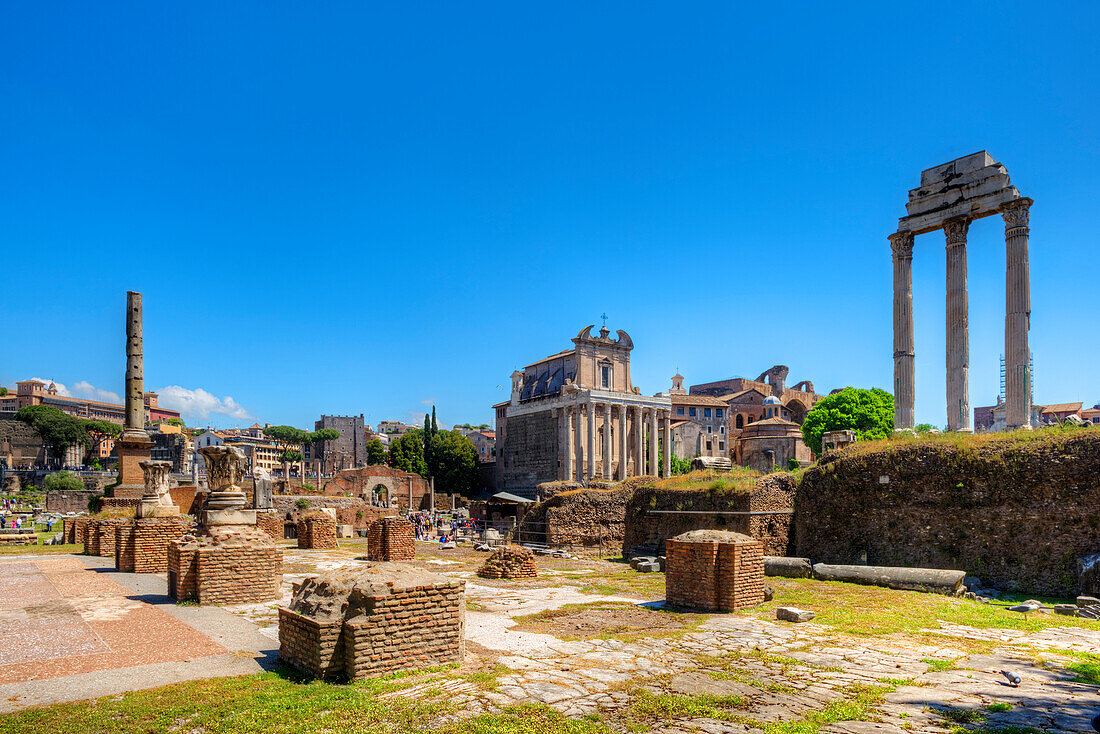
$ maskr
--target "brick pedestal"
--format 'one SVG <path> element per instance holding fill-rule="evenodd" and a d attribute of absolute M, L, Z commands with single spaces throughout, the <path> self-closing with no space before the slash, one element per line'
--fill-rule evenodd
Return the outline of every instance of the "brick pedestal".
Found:
<path fill-rule="evenodd" d="M 147 518 L 137 520 L 118 526 L 116 530 L 115 563 L 117 570 L 136 573 L 165 573 L 168 569 L 168 548 L 171 543 L 179 540 L 193 529 L 192 523 L 184 520 L 165 518 Z"/>
<path fill-rule="evenodd" d="M 763 546 L 759 541 L 739 533 L 706 530 L 690 531 L 666 541 L 666 601 L 669 605 L 686 607 L 707 611 L 733 611 L 762 603 L 764 598 Z"/>
<path fill-rule="evenodd" d="M 113 558 L 115 554 L 116 538 L 116 528 L 128 521 L 118 518 L 90 518 L 85 527 L 85 554 L 88 555 Z"/>
<path fill-rule="evenodd" d="M 169 596 L 180 601 L 194 600 L 203 605 L 253 603 L 267 601 L 278 598 L 282 574 L 282 551 L 267 534 L 254 528 L 227 533 L 218 537 L 189 535 L 168 545 L 168 587 Z"/>
<path fill-rule="evenodd" d="M 388 563 L 370 566 L 366 571 L 337 573 L 308 579 L 297 586 L 290 607 L 280 609 L 280 659 L 312 675 L 323 678 L 361 679 L 401 670 L 416 670 L 435 665 L 461 662 L 464 655 L 464 582 L 399 564 Z"/>
<path fill-rule="evenodd" d="M 414 528 L 411 522 L 403 518 L 395 517 L 384 517 L 371 524 L 368 529 L 367 558 L 372 561 L 399 561 L 412 560 L 415 556 L 415 537 Z"/>
<path fill-rule="evenodd" d="M 319 512 L 312 512 L 304 515 L 297 521 L 297 546 L 301 549 L 331 549 L 338 548 L 336 520 L 329 513 Z"/>
<path fill-rule="evenodd" d="M 257 515 L 257 529 L 267 533 L 273 540 L 278 541 L 285 539 L 284 523 L 283 516 L 277 512 L 259 512 Z"/>

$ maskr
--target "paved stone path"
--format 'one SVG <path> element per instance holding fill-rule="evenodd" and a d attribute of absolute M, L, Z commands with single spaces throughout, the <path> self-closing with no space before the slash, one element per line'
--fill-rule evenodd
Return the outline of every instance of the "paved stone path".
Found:
<path fill-rule="evenodd" d="M 165 596 L 166 577 L 117 573 L 109 559 L 77 556 L 6 556 L 0 563 L 0 701 L 0 713 L 28 706 L 78 700 L 191 679 L 259 672 L 276 655 L 269 640 L 256 634 L 254 626 L 219 608 L 179 607 Z"/>
<path fill-rule="evenodd" d="M 466 640 L 496 654 L 508 672 L 498 678 L 498 690 L 480 690 L 465 681 L 446 681 L 442 690 L 470 716 L 522 702 L 542 702 L 572 717 L 627 707 L 632 696 L 621 689 L 639 685 L 654 692 L 740 696 L 748 703 L 730 713 L 759 722 L 798 721 L 840 699 L 855 685 L 897 686 L 876 709 L 881 722 L 841 722 L 822 729 L 830 734 L 895 734 L 903 731 L 943 733 L 950 725 L 942 714 L 972 710 L 984 716 L 986 725 L 1030 726 L 1046 732 L 1092 732 L 1091 718 L 1100 713 L 1098 687 L 1072 683 L 1073 676 L 1057 668 L 1058 654 L 1049 653 L 1054 670 L 1032 663 L 1037 651 L 1073 650 L 1100 653 L 1100 632 L 1072 627 L 1054 628 L 1035 633 L 944 625 L 942 646 L 920 644 L 905 638 L 839 638 L 830 627 L 812 623 L 792 624 L 737 615 L 715 615 L 697 630 L 672 638 L 560 640 L 552 635 L 518 630 L 515 618 L 570 604 L 638 600 L 627 597 L 585 594 L 570 586 L 548 586 L 506 588 L 484 584 L 469 571 L 448 571 L 445 564 L 431 564 L 432 570 L 467 580 L 466 597 L 478 609 L 466 611 Z M 286 557 L 299 571 L 284 579 L 287 599 L 291 582 L 305 577 L 314 563 L 320 572 L 350 565 L 355 561 L 336 552 L 306 552 L 289 549 Z M 713 733 L 760 731 L 746 724 L 703 719 L 672 722 L 652 731 L 673 734 L 695 731 Z M 960 637 L 1006 643 L 989 655 L 969 656 L 952 644 Z M 415 696 L 441 690 L 439 681 L 428 681 L 387 696 Z M 236 610 L 262 622 L 273 607 L 261 605 Z M 1003 669 L 1018 670 L 1024 679 L 1019 688 L 1012 688 L 998 672 Z M 937 672 L 924 660 L 954 661 L 955 669 Z M 1008 703 L 1009 711 L 990 712 L 985 706 Z"/>

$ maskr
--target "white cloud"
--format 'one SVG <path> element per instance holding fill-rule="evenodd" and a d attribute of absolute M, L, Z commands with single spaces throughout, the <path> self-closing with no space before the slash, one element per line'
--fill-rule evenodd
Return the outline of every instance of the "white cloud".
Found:
<path fill-rule="evenodd" d="M 57 389 L 59 395 L 64 396 L 72 396 L 72 394 L 64 384 L 50 379 L 49 378 L 33 377 L 32 380 L 36 380 L 45 383 L 48 387 L 52 382 Z"/>
<path fill-rule="evenodd" d="M 98 388 L 85 381 L 79 381 L 72 386 L 72 394 L 76 396 L 98 401 L 118 404 L 122 404 L 123 400 L 117 393 L 104 389 Z"/>
<path fill-rule="evenodd" d="M 201 388 L 192 390 L 176 385 L 170 385 L 157 390 L 159 398 L 157 403 L 162 407 L 179 411 L 186 422 L 198 421 L 208 421 L 212 413 L 237 420 L 254 420 L 254 416 L 230 396 L 219 398 Z"/>

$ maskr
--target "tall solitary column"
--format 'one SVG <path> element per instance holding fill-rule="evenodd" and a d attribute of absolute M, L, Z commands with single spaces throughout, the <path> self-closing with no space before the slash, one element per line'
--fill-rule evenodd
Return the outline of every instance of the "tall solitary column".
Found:
<path fill-rule="evenodd" d="M 1006 240 L 1006 263 L 1005 382 L 1006 419 L 1007 429 L 1030 428 L 1031 408 L 1031 387 L 1029 337 L 1030 312 L 1029 241 L 1029 212 L 1032 202 L 1031 198 L 1021 198 L 1003 212 Z"/>
<path fill-rule="evenodd" d="M 603 446 L 602 467 L 603 473 L 602 478 L 606 481 L 611 479 L 611 472 L 613 445 L 612 441 L 611 420 L 611 403 L 603 403 L 604 416 L 603 425 Z"/>
<path fill-rule="evenodd" d="M 671 430 L 671 418 L 669 412 L 665 412 L 663 418 L 663 451 L 664 473 L 665 477 L 671 476 L 671 447 L 672 443 Z"/>
<path fill-rule="evenodd" d="M 634 423 L 635 429 L 636 448 L 635 467 L 635 476 L 646 476 L 645 447 L 645 427 L 644 410 L 640 407 L 635 407 L 635 419 Z"/>
<path fill-rule="evenodd" d="M 621 481 L 627 479 L 628 453 L 628 442 L 627 407 L 624 405 L 619 405 L 619 456 L 618 479 Z"/>
<path fill-rule="evenodd" d="M 894 353 L 894 379 L 895 429 L 912 429 L 915 424 L 915 391 L 913 318 L 912 307 L 912 259 L 914 236 L 912 232 L 902 231 L 889 236 L 893 255 L 894 283 L 893 306 Z"/>
<path fill-rule="evenodd" d="M 649 473 L 653 476 L 659 476 L 659 454 L 657 409 L 650 409 L 649 434 L 649 442 L 650 446 L 649 457 Z"/>
<path fill-rule="evenodd" d="M 961 218 L 947 221 L 944 225 L 947 257 L 946 327 L 947 407 L 947 427 L 949 431 L 971 431 L 971 425 L 968 386 L 969 353 L 968 324 L 967 263 L 966 242 L 969 220 Z"/>
<path fill-rule="evenodd" d="M 125 415 L 124 429 L 117 442 L 119 483 L 107 493 L 114 497 L 140 498 L 144 493 L 145 480 L 141 462 L 150 459 L 150 450 L 153 444 L 145 429 L 145 412 L 143 378 L 143 313 L 142 294 L 132 291 L 127 293 L 125 324 L 126 328 Z"/>
<path fill-rule="evenodd" d="M 595 478 L 595 404 L 590 400 L 587 404 L 587 477 L 589 481 Z"/>

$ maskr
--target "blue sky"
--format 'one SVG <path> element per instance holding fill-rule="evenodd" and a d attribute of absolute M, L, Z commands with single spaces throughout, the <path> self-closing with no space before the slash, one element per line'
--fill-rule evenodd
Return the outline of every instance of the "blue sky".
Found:
<path fill-rule="evenodd" d="M 647 394 L 666 389 L 676 369 L 691 383 L 756 374 L 778 362 L 824 391 L 847 385 L 891 387 L 891 254 L 887 240 L 922 169 L 986 148 L 1007 167 L 1015 185 L 1035 201 L 1031 215 L 1032 331 L 1037 402 L 1100 401 L 1095 213 L 1100 195 L 1100 72 L 1097 3 L 926 3 L 898 12 L 881 3 L 755 5 L 729 4 L 312 3 L 64 4 L 6 2 L 0 10 L 0 234 L 6 278 L 0 309 L 5 331 L 0 383 L 41 376 L 89 394 L 122 393 L 125 290 L 145 293 L 145 384 L 186 402 L 192 423 L 224 425 L 260 420 L 309 426 L 322 412 L 402 419 L 435 403 L 443 422 L 492 422 L 490 405 L 505 398 L 512 370 L 561 348 L 602 313 L 634 337 L 633 380 Z M 992 217 L 970 227 L 971 404 L 987 404 L 997 395 L 1004 312 L 1004 225 Z M 918 420 L 944 424 L 944 245 L 941 233 L 918 237 L 914 262 Z"/>

